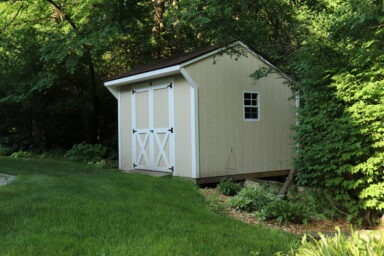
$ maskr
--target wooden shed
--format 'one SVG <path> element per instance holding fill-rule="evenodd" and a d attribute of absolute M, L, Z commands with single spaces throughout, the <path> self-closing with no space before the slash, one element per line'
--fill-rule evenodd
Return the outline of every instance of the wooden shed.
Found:
<path fill-rule="evenodd" d="M 222 47 L 209 47 L 185 54 L 159 60 L 109 79 L 104 84 L 118 100 L 119 169 L 123 170 L 140 169 L 164 172 L 170 172 L 174 175 L 195 179 L 199 183 L 217 182 L 222 177 L 229 176 L 235 180 L 286 175 L 291 167 L 291 163 L 293 144 L 291 140 L 291 129 L 295 122 L 295 101 L 291 91 L 284 83 L 289 77 L 246 44 L 238 41 L 230 46 L 242 48 L 247 55 L 236 58 L 224 53 Z M 268 76 L 257 80 L 252 79 L 249 75 L 261 67 L 267 67 L 273 70 Z"/>

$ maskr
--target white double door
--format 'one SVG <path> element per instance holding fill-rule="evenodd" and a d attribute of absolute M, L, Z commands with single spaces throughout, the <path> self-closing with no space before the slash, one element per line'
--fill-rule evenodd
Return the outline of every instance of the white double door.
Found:
<path fill-rule="evenodd" d="M 172 83 L 165 84 L 132 90 L 132 128 L 133 126 L 132 137 L 133 167 L 137 169 L 143 169 L 167 172 L 174 172 L 174 119 L 173 88 Z"/>

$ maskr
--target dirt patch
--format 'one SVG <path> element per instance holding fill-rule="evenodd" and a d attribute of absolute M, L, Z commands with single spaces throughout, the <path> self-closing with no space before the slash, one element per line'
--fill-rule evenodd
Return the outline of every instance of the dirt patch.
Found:
<path fill-rule="evenodd" d="M 277 221 L 271 221 L 261 222 L 258 218 L 254 216 L 250 213 L 237 210 L 231 208 L 226 205 L 226 203 L 229 197 L 221 194 L 216 191 L 216 189 L 210 188 L 201 189 L 203 196 L 214 196 L 218 198 L 221 203 L 223 203 L 228 215 L 233 217 L 248 224 L 260 224 L 272 228 L 283 230 L 291 233 L 300 234 L 309 233 L 324 232 L 322 233 L 334 232 L 336 226 L 340 228 L 341 231 L 348 232 L 351 230 L 351 224 L 342 219 L 338 220 L 325 220 L 321 219 L 313 221 L 307 225 L 301 224 L 285 223 L 281 223 Z"/>

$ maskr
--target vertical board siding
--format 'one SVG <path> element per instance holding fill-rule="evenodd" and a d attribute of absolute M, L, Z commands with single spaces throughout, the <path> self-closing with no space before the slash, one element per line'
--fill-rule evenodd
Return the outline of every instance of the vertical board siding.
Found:
<path fill-rule="evenodd" d="M 277 73 L 271 73 L 265 78 L 255 81 L 249 75 L 256 70 L 265 65 L 260 59 L 250 54 L 246 57 L 240 57 L 238 61 L 227 55 L 216 57 L 216 64 L 212 64 L 214 58 L 210 57 L 185 67 L 199 87 L 199 119 L 200 141 L 200 171 L 201 177 L 205 177 L 282 170 L 291 168 L 292 149 L 293 145 L 290 139 L 291 128 L 295 123 L 295 115 L 294 111 L 295 103 L 292 97 L 290 89 L 282 83 L 287 80 Z M 243 114 L 243 91 L 254 91 L 260 93 L 260 121 L 245 121 Z"/>
<path fill-rule="evenodd" d="M 132 107 L 131 102 L 131 96 L 132 94 L 130 86 L 121 88 L 120 101 L 120 123 L 121 127 L 118 129 L 122 129 L 120 135 L 122 136 L 119 138 L 121 145 L 121 151 L 120 155 L 121 169 L 124 170 L 129 170 L 133 169 L 132 150 L 132 129 L 131 117 L 132 119 L 131 111 Z"/>
<path fill-rule="evenodd" d="M 191 122 L 191 106 L 190 85 L 182 76 L 178 76 L 174 78 L 175 84 L 174 90 L 175 96 L 174 107 L 175 121 L 175 164 L 176 172 L 177 176 L 192 177 L 192 153 L 191 130 L 192 125 Z"/>

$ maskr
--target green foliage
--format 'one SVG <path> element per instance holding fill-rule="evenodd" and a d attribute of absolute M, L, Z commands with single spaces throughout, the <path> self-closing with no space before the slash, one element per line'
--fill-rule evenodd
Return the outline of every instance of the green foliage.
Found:
<path fill-rule="evenodd" d="M 226 214 L 226 209 L 224 205 L 216 195 L 212 194 L 207 194 L 205 197 L 205 202 L 208 207 L 209 208 L 214 212 L 217 214 L 224 215 Z"/>
<path fill-rule="evenodd" d="M 6 147 L 4 147 L 0 146 L 0 156 L 8 156 L 12 154 L 12 150 Z"/>
<path fill-rule="evenodd" d="M 65 153 L 64 157 L 73 161 L 85 162 L 87 163 L 89 162 L 103 164 L 103 162 L 101 162 L 105 156 L 107 151 L 107 150 L 103 145 L 99 144 L 91 145 L 93 144 L 87 144 L 83 142 L 84 143 L 77 144 L 72 147 L 73 148 L 69 150 Z"/>
<path fill-rule="evenodd" d="M 35 155 L 33 153 L 22 151 L 18 151 L 20 152 L 15 152 L 10 155 L 11 158 L 22 158 L 26 159 L 31 158 Z"/>
<path fill-rule="evenodd" d="M 303 237 L 301 246 L 295 251 L 295 250 L 289 255 L 293 256 L 380 256 L 384 255 L 384 236 L 381 236 L 381 240 L 371 237 L 364 238 L 360 237 L 359 233 L 352 231 L 351 236 L 347 236 L 340 232 L 339 228 L 337 235 L 331 237 L 327 237 L 320 233 L 320 241 L 312 237 L 311 236 L 309 240 L 306 236 Z"/>
<path fill-rule="evenodd" d="M 103 160 L 95 160 L 87 162 L 87 164 L 97 166 L 95 167 L 106 168 L 112 169 L 113 168 L 117 168 L 117 166 L 116 161 L 114 161 L 106 159 L 101 159 Z"/>
<path fill-rule="evenodd" d="M 13 133 L 12 134 L 8 134 L 10 135 L 0 137 L 0 147 L 3 147 L 8 149 L 13 152 L 18 151 L 26 151 L 30 150 L 31 146 L 31 142 L 27 139 L 26 138 Z"/>
<path fill-rule="evenodd" d="M 263 208 L 267 204 L 272 201 L 277 199 L 277 197 L 271 190 L 264 186 L 260 186 L 255 188 L 244 187 L 237 195 L 229 199 L 227 203 L 229 207 L 239 210 L 250 212 Z"/>
<path fill-rule="evenodd" d="M 284 200 L 275 200 L 268 203 L 261 209 L 257 210 L 254 214 L 263 221 L 271 219 L 275 219 L 280 222 L 304 223 L 305 224 L 309 222 L 312 216 L 312 214 L 309 210 L 304 202 L 298 201 L 297 202 Z"/>
<path fill-rule="evenodd" d="M 218 191 L 224 195 L 230 196 L 234 196 L 235 195 L 241 190 L 242 186 L 239 184 L 232 181 L 232 180 L 228 178 L 224 178 L 222 179 L 221 179 L 219 184 L 216 187 Z"/>
<path fill-rule="evenodd" d="M 288 196 L 290 201 L 297 202 L 304 204 L 306 209 L 306 212 L 310 212 L 311 219 L 319 218 L 326 219 L 336 219 L 341 217 L 340 211 L 343 207 L 342 202 L 337 202 L 335 200 L 330 192 L 320 189 L 306 188 L 303 192 L 290 193 Z"/>
<path fill-rule="evenodd" d="M 383 15 L 383 8 L 376 1 L 364 0 L 335 1 L 325 0 L 325 8 L 321 11 L 312 11 L 302 14 L 309 30 L 316 32 L 306 38 L 303 45 L 298 52 L 292 66 L 300 83 L 300 92 L 302 103 L 299 113 L 299 124 L 296 130 L 295 138 L 298 144 L 295 166 L 298 171 L 298 182 L 307 185 L 324 187 L 334 192 L 337 201 L 343 201 L 351 219 L 358 220 L 365 216 L 368 223 L 372 222 L 372 217 L 379 216 L 384 213 L 384 118 L 384 84 L 383 79 L 384 69 L 381 64 L 384 57 L 383 49 L 384 45 L 382 38 L 384 30 L 380 20 Z"/>

